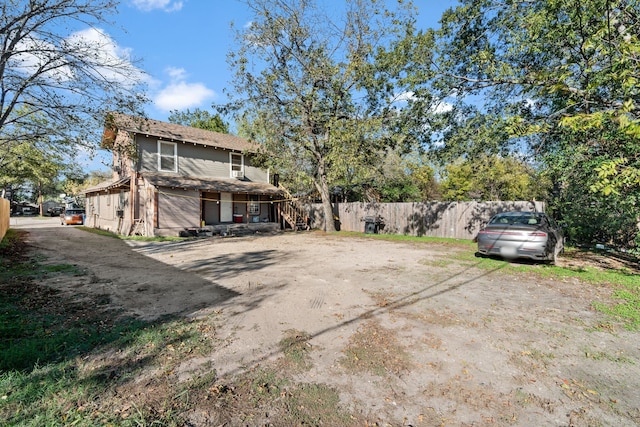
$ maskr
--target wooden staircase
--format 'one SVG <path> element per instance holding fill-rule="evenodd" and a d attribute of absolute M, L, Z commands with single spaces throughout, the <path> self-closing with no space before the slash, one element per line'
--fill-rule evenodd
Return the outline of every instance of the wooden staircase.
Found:
<path fill-rule="evenodd" d="M 284 220 L 293 231 L 306 230 L 310 230 L 309 217 L 305 208 L 290 194 L 286 188 L 279 184 L 278 187 L 284 194 L 286 200 L 281 204 L 282 208 L 281 213 Z"/>

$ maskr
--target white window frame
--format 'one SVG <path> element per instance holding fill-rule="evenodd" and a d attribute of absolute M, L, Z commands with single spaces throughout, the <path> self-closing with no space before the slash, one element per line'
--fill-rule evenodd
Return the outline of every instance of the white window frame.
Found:
<path fill-rule="evenodd" d="M 252 215 L 260 215 L 260 196 L 256 195 L 250 195 L 249 198 L 249 214 Z"/>
<path fill-rule="evenodd" d="M 157 144 L 158 158 L 158 171 L 163 172 L 177 172 L 178 168 L 177 147 L 177 143 L 159 140 L 158 140 Z M 169 155 L 163 155 L 161 149 L 162 145 L 173 146 L 173 155 L 171 156 L 173 159 L 173 165 L 174 165 L 173 169 L 162 169 L 162 158 L 169 158 Z"/>
<path fill-rule="evenodd" d="M 230 172 L 230 176 L 232 177 L 236 177 L 233 172 L 237 171 L 240 172 L 243 177 L 244 175 L 244 156 L 242 153 L 238 153 L 230 152 L 229 154 Z M 239 164 L 240 169 L 234 169 L 234 166 L 238 166 L 239 165 L 234 165 L 233 160 L 234 156 L 236 156 L 240 157 L 240 166 Z"/>

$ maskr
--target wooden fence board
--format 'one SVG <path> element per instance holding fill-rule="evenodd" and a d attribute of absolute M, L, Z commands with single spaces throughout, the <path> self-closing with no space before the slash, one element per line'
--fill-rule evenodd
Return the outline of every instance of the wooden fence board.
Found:
<path fill-rule="evenodd" d="M 9 229 L 10 223 L 10 204 L 9 200 L 0 198 L 0 240 L 2 240 L 6 234 L 7 230 Z"/>
<path fill-rule="evenodd" d="M 359 202 L 334 204 L 334 215 L 339 218 L 339 230 L 364 232 L 366 217 L 381 217 L 384 221 L 384 226 L 379 233 L 465 239 L 473 239 L 481 227 L 496 213 L 508 211 L 544 211 L 545 206 L 544 202 L 534 201 L 503 201 L 499 202 L 436 202 L 414 203 L 365 203 Z M 312 222 L 312 227 L 324 229 L 324 215 L 320 204 L 307 205 Z"/>

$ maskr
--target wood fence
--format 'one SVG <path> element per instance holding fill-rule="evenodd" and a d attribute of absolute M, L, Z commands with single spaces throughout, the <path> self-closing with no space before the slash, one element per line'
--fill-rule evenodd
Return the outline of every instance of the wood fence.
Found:
<path fill-rule="evenodd" d="M 334 217 L 336 228 L 342 231 L 365 231 L 366 219 L 373 219 L 378 218 L 383 222 L 378 233 L 465 239 L 473 239 L 479 230 L 491 217 L 497 213 L 508 211 L 536 211 L 543 212 L 545 208 L 544 202 L 536 201 L 501 201 L 499 202 L 436 202 L 414 203 L 365 203 L 359 202 L 334 204 Z M 324 229 L 324 216 L 321 204 L 313 204 L 307 206 L 310 212 L 311 224 L 313 228 Z"/>
<path fill-rule="evenodd" d="M 2 240 L 6 234 L 7 230 L 9 229 L 10 223 L 10 202 L 6 199 L 0 198 L 0 240 Z"/>

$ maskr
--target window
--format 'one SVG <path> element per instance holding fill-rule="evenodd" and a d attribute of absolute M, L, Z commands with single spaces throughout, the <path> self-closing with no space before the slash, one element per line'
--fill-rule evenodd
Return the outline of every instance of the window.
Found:
<path fill-rule="evenodd" d="M 244 177 L 244 170 L 243 166 L 244 160 L 242 154 L 230 153 L 231 173 L 231 177 Z"/>
<path fill-rule="evenodd" d="M 251 195 L 250 197 L 249 210 L 249 214 L 252 215 L 258 215 L 260 214 L 260 210 L 259 197 L 256 195 Z"/>
<path fill-rule="evenodd" d="M 177 172 L 177 144 L 163 141 L 158 141 L 158 170 L 168 172 Z"/>

